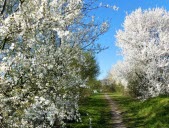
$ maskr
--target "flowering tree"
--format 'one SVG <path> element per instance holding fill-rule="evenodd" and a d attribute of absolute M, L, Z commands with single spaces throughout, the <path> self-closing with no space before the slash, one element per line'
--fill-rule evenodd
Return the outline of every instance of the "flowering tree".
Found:
<path fill-rule="evenodd" d="M 168 59 L 169 51 L 169 44 L 168 40 L 169 26 L 168 27 L 169 19 L 169 12 L 163 9 L 157 8 L 155 9 L 151 9 L 143 11 L 140 9 L 138 9 L 127 16 L 123 25 L 124 30 L 119 30 L 116 35 L 117 41 L 117 46 L 121 47 L 121 52 L 124 58 L 120 65 L 118 64 L 112 71 L 115 77 L 117 73 L 117 78 L 124 80 L 128 83 L 128 85 L 134 81 L 137 82 L 132 86 L 137 86 L 138 91 L 145 98 L 151 96 L 156 96 L 156 95 L 168 93 L 169 85 L 168 77 L 169 77 L 168 71 L 169 67 L 169 57 Z"/>
<path fill-rule="evenodd" d="M 23 128 L 40 127 L 64 127 L 64 120 L 80 120 L 78 110 L 79 88 L 85 86 L 85 80 L 81 78 L 81 69 L 74 66 L 74 62 L 79 63 L 78 65 L 85 64 L 85 60 L 81 51 L 85 49 L 92 50 L 98 50 L 94 43 L 97 38 L 102 34 L 107 31 L 108 27 L 107 23 L 104 23 L 99 26 L 95 24 L 94 20 L 87 23 L 83 21 L 84 11 L 90 6 L 86 4 L 81 0 L 24 0 L 0 0 L 0 40 L 2 63 L 5 67 L 2 74 L 3 79 L 0 86 L 0 99 L 1 103 L 0 107 L 1 115 L 1 127 L 10 127 L 15 128 L 19 127 Z"/>
<path fill-rule="evenodd" d="M 86 15 L 88 9 L 92 10 L 91 6 L 94 1 L 92 0 L 88 3 L 85 3 L 81 0 L 76 1 L 72 0 L 65 1 L 61 0 L 53 0 L 49 1 L 45 0 L 36 0 L 32 1 L 22 0 L 2 0 L 0 4 L 1 10 L 1 16 L 0 20 L 2 23 L 0 39 L 1 41 L 1 49 L 3 49 L 7 43 L 13 42 L 14 36 L 16 36 L 16 39 L 21 36 L 23 41 L 26 36 L 26 40 L 34 38 L 38 41 L 38 37 L 43 38 L 50 34 L 51 38 L 58 36 L 58 46 L 63 42 L 69 38 L 69 42 L 73 46 L 77 44 L 81 45 L 83 49 L 92 48 L 98 49 L 94 44 L 95 40 L 97 40 L 99 36 L 106 32 L 108 28 L 108 24 L 105 22 L 100 25 L 95 23 L 93 16 L 91 21 L 86 22 L 83 17 Z"/>
<path fill-rule="evenodd" d="M 65 119 L 79 119 L 78 110 L 78 103 L 77 105 L 79 95 L 78 90 L 79 87 L 84 84 L 79 75 L 80 71 L 77 68 L 70 66 L 74 60 L 79 59 L 80 55 L 79 49 L 73 49 L 65 45 L 60 47 L 56 49 L 55 46 L 50 45 L 43 45 L 36 51 L 34 51 L 34 57 L 27 57 L 28 52 L 24 53 L 19 53 L 12 58 L 12 64 L 10 64 L 10 68 L 6 71 L 5 78 L 5 82 L 1 86 L 2 92 L 1 101 L 3 117 L 10 127 L 26 127 L 25 124 L 29 127 L 35 127 L 42 126 L 47 127 L 55 125 L 59 125 Z M 11 60 L 7 58 L 7 65 L 9 66 Z"/>

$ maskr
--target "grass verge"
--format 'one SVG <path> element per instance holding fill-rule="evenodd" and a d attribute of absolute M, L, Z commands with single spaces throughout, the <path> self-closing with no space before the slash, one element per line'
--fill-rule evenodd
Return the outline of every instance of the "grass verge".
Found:
<path fill-rule="evenodd" d="M 110 108 L 107 101 L 105 99 L 104 94 L 95 94 L 90 97 L 84 100 L 80 103 L 80 110 L 82 121 L 83 122 L 73 122 L 68 124 L 67 127 L 68 128 L 90 128 L 90 126 L 93 128 L 111 128 L 112 126 L 111 117 Z M 90 118 L 91 119 L 91 126 L 90 124 Z"/>
<path fill-rule="evenodd" d="M 140 101 L 126 96 L 124 96 L 118 93 L 110 93 L 109 96 L 115 101 L 116 101 L 122 111 L 123 120 L 127 127 L 130 128 L 169 128 L 169 97 L 165 96 L 161 96 L 154 98 L 149 99 L 144 101 Z"/>

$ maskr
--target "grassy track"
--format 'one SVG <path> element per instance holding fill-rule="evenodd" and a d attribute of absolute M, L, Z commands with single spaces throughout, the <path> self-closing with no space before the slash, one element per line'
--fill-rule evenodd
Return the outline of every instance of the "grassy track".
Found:
<path fill-rule="evenodd" d="M 145 101 L 141 101 L 135 100 L 129 97 L 123 96 L 121 94 L 115 93 L 110 93 L 109 96 L 115 101 L 119 104 L 119 106 L 123 112 L 123 120 L 127 127 L 130 128 L 169 128 L 169 97 L 163 96 L 149 99 Z"/>
<path fill-rule="evenodd" d="M 163 96 L 158 97 L 149 99 L 145 101 L 141 101 L 125 96 L 122 95 L 118 93 L 108 93 L 108 94 L 112 99 L 112 100 L 116 102 L 121 110 L 122 111 L 123 121 L 126 125 L 129 128 L 169 128 L 169 97 Z M 80 111 L 82 119 L 82 122 L 76 123 L 70 123 L 67 128 L 90 128 L 89 121 L 91 117 L 91 123 L 92 128 L 112 128 L 112 122 L 111 118 L 110 107 L 105 99 L 104 94 L 96 94 L 84 100 L 80 105 Z"/>
<path fill-rule="evenodd" d="M 110 108 L 107 101 L 106 100 L 104 96 L 104 94 L 94 94 L 94 95 L 88 98 L 81 102 L 80 106 L 80 110 L 82 121 L 81 123 L 69 123 L 67 127 L 70 128 L 90 128 L 90 127 L 89 123 L 91 118 L 91 124 L 92 128 L 111 128 L 112 126 Z"/>

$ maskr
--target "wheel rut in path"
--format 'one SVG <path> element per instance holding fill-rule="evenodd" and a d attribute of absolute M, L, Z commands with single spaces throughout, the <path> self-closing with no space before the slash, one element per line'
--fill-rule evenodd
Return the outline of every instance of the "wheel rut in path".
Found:
<path fill-rule="evenodd" d="M 105 94 L 105 98 L 106 98 L 111 108 L 111 112 L 112 116 L 113 124 L 112 128 L 126 128 L 123 122 L 121 114 L 121 111 L 119 111 L 117 104 L 115 103 L 116 102 L 112 100 L 108 94 Z"/>

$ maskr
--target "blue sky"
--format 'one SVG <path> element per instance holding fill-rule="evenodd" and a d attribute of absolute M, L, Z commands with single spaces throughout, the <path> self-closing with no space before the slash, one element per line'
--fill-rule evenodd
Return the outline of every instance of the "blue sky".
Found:
<path fill-rule="evenodd" d="M 115 45 L 115 35 L 117 30 L 122 29 L 122 25 L 124 21 L 127 12 L 129 15 L 130 13 L 138 8 L 147 9 L 151 8 L 162 7 L 168 10 L 169 10 L 169 0 L 98 0 L 98 1 L 103 3 L 104 4 L 115 5 L 119 7 L 119 10 L 117 11 L 113 11 L 112 9 L 108 9 L 102 8 L 94 11 L 94 12 L 91 13 L 94 14 L 96 18 L 98 18 L 100 21 L 108 19 L 110 20 L 110 28 L 108 32 L 101 37 L 99 37 L 101 38 L 97 41 L 103 45 L 101 46 L 107 46 L 110 48 L 106 50 L 105 50 L 100 53 L 96 55 L 96 58 L 100 68 L 100 74 L 98 77 L 98 79 L 102 79 L 106 77 L 109 70 L 111 69 L 112 65 L 116 64 L 118 62 L 116 61 L 122 60 L 122 58 L 119 54 L 119 50 Z"/>

